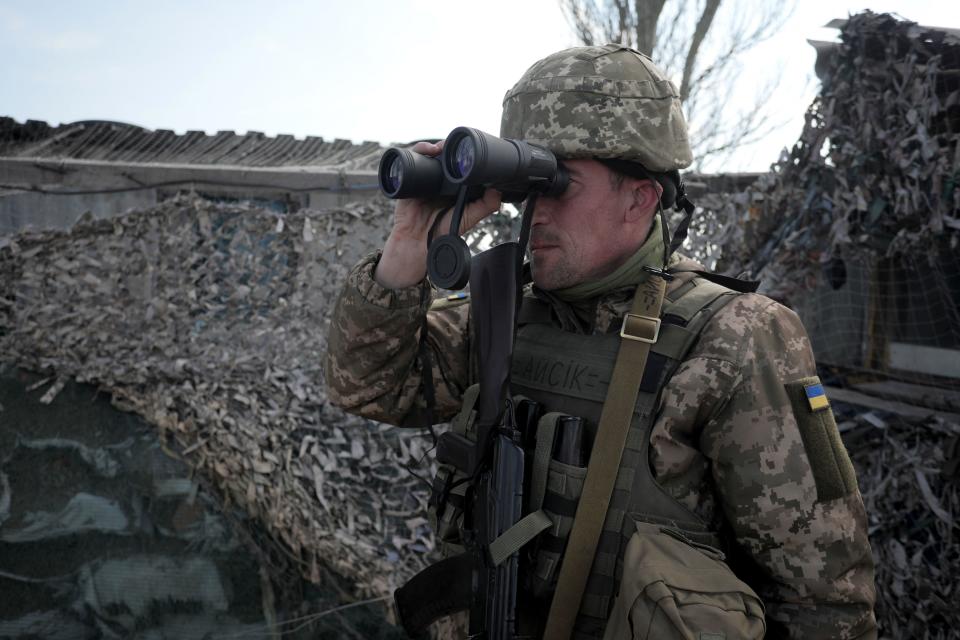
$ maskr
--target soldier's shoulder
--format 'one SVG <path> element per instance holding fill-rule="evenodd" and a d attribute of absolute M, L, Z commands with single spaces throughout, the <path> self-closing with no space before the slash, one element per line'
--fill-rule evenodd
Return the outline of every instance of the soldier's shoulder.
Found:
<path fill-rule="evenodd" d="M 799 323 L 799 318 L 794 311 L 775 300 L 760 293 L 741 293 L 736 296 L 716 314 L 715 320 L 727 325 L 730 329 L 744 331 L 768 328 L 771 322 L 776 323 L 784 322 L 793 323 Z"/>
<path fill-rule="evenodd" d="M 808 340 L 801 321 L 794 311 L 767 296 L 756 293 L 741 293 L 736 295 L 714 315 L 704 328 L 696 348 L 696 354 L 705 357 L 725 359 L 741 365 L 754 354 L 764 351 L 783 353 L 794 348 L 806 348 Z"/>

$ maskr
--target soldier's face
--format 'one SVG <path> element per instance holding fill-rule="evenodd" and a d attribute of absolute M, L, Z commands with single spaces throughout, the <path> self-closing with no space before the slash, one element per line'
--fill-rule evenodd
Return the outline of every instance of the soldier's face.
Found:
<path fill-rule="evenodd" d="M 533 281 L 544 290 L 560 289 L 601 278 L 611 273 L 639 248 L 646 238 L 652 216 L 648 207 L 638 213 L 637 207 L 646 205 L 637 201 L 636 182 L 628 180 L 618 187 L 613 184 L 610 169 L 595 160 L 584 159 L 563 161 L 570 173 L 570 186 L 558 197 L 540 197 L 536 204 L 532 222 L 530 242 Z M 637 217 L 646 215 L 645 221 Z"/>

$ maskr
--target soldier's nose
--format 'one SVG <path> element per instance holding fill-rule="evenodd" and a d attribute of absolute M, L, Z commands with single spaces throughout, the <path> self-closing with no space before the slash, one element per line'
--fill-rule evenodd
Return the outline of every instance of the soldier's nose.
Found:
<path fill-rule="evenodd" d="M 531 222 L 532 226 L 548 224 L 552 220 L 550 203 L 543 202 L 544 198 L 541 198 L 536 204 Z"/>

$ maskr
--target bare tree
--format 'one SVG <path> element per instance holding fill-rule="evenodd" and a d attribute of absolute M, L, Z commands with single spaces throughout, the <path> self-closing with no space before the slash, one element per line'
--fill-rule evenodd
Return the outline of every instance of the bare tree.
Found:
<path fill-rule="evenodd" d="M 793 11 L 793 0 L 754 0 L 750 2 L 725 2 L 721 11 L 721 0 L 558 0 L 579 41 L 587 45 L 617 42 L 630 46 L 648 55 L 675 80 L 679 78 L 679 88 L 690 127 L 696 169 L 701 170 L 705 161 L 717 168 L 737 149 L 759 140 L 778 126 L 766 106 L 779 80 L 774 74 L 765 79 L 740 77 L 742 54 L 773 35 L 780 29 Z M 744 91 L 754 92 L 748 100 L 731 100 L 734 95 L 742 95 Z"/>

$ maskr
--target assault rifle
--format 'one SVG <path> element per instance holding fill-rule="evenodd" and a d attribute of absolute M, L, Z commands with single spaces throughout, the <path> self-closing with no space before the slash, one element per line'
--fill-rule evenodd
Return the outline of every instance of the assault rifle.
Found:
<path fill-rule="evenodd" d="M 475 539 L 466 541 L 474 556 L 473 580 L 474 590 L 470 612 L 470 636 L 497 639 L 512 639 L 515 633 L 518 563 L 518 554 L 514 553 L 496 567 L 488 550 L 495 540 L 521 519 L 524 475 L 524 453 L 510 398 L 510 365 L 513 351 L 518 293 L 518 277 L 516 267 L 521 257 L 518 242 L 508 242 L 482 253 L 474 259 L 471 271 L 471 307 L 479 369 L 479 394 L 476 402 L 477 466 L 470 470 L 471 458 L 456 434 L 446 433 L 438 447 L 438 461 L 453 464 L 469 475 L 478 477 L 473 489 L 473 503 L 466 531 Z"/>
<path fill-rule="evenodd" d="M 471 307 L 479 369 L 479 393 L 475 405 L 477 442 L 450 432 L 444 433 L 438 442 L 437 461 L 452 465 L 472 480 L 467 491 L 462 535 L 467 551 L 428 567 L 396 592 L 396 599 L 402 623 L 410 635 L 418 634 L 434 619 L 464 609 L 470 610 L 469 637 L 493 640 L 510 640 L 516 637 L 516 611 L 518 580 L 518 555 L 515 551 L 499 563 L 491 556 L 490 545 L 522 518 L 524 453 L 510 398 L 510 365 L 513 349 L 519 287 L 516 269 L 522 250 L 517 242 L 507 242 L 474 256 L 470 270 Z"/>

